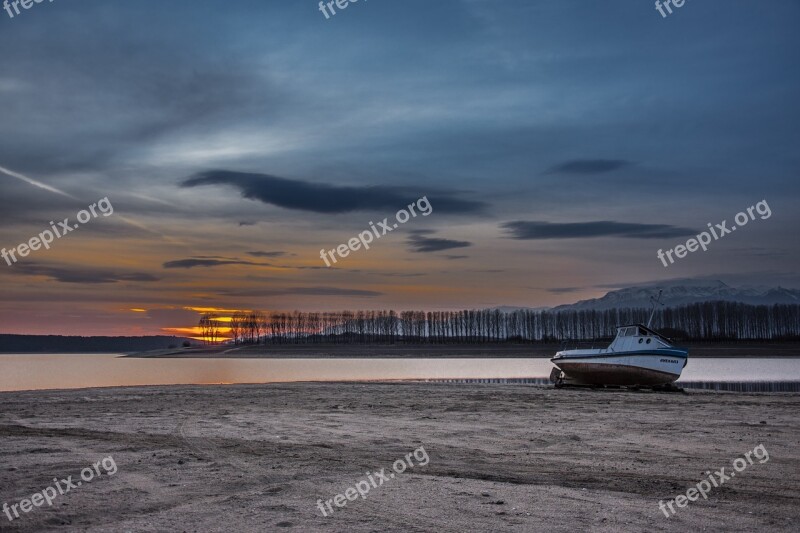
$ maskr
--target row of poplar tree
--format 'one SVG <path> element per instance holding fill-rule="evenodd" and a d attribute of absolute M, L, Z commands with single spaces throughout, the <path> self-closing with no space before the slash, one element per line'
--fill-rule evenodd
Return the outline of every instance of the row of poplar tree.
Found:
<path fill-rule="evenodd" d="M 647 322 L 650 311 L 645 309 L 577 310 L 520 310 L 505 312 L 495 309 L 448 311 L 397 311 L 278 312 L 246 311 L 224 317 L 211 313 L 203 315 L 200 322 L 203 338 L 212 343 L 231 339 L 235 344 L 340 343 L 367 344 L 378 343 L 440 344 L 459 343 L 550 342 L 564 340 L 591 340 L 614 337 L 616 326 Z M 741 340 L 800 339 L 800 305 L 785 305 L 760 306 L 720 301 L 693 304 L 656 310 L 652 327 L 671 337 L 682 340 Z"/>

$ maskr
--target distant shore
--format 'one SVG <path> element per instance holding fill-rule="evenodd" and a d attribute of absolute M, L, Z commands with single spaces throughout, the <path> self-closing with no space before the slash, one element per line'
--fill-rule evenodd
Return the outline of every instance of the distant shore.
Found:
<path fill-rule="evenodd" d="M 169 349 L 130 353 L 125 357 L 152 358 L 277 358 L 285 359 L 322 358 L 549 358 L 564 347 L 562 343 L 538 343 L 534 344 L 483 344 L 447 345 L 405 345 L 300 344 L 232 346 L 228 345 Z M 780 342 L 770 343 L 748 342 L 736 343 L 722 342 L 718 343 L 692 343 L 678 344 L 688 348 L 691 357 L 800 357 L 800 342 Z M 604 343 L 596 343 L 597 348 Z"/>

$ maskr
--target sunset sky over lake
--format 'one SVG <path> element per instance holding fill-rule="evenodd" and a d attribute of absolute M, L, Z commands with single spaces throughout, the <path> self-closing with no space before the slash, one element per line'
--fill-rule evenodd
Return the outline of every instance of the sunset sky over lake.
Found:
<path fill-rule="evenodd" d="M 632 9 L 629 3 L 450 0 L 360 2 L 326 20 L 316 2 L 98 1 L 44 3 L 0 24 L 0 247 L 11 249 L 107 197 L 114 214 L 97 216 L 70 233 L 10 265 L 0 260 L 0 333 L 108 335 L 190 334 L 203 310 L 233 310 L 456 309 L 502 306 L 551 306 L 599 296 L 621 286 L 684 278 L 720 279 L 732 284 L 800 287 L 797 239 L 800 159 L 800 39 L 798 2 L 692 2 L 665 20 L 652 9 Z M 772 214 L 665 268 L 655 255 L 766 199 Z M 319 250 L 331 250 L 424 196 L 433 208 L 327 268 Z"/>

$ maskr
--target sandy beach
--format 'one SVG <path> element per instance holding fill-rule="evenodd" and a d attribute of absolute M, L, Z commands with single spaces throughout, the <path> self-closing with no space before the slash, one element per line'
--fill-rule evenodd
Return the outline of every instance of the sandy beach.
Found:
<path fill-rule="evenodd" d="M 571 390 L 516 385 L 298 383 L 294 384 L 116 388 L 0 394 L 1 501 L 11 506 L 68 476 L 78 480 L 82 469 L 112 456 L 118 471 L 103 475 L 10 522 L 0 514 L 1 531 L 273 531 L 654 531 L 796 531 L 800 517 L 800 394 L 671 393 Z M 724 466 L 731 473 L 733 461 L 763 443 L 770 460 L 749 465 L 739 474 L 668 518 L 659 509 L 659 500 L 671 500 Z M 422 447 L 429 460 L 424 466 L 420 462 L 352 501 L 325 517 L 316 505 L 354 487 L 369 472 L 392 471 L 395 461 Z"/>

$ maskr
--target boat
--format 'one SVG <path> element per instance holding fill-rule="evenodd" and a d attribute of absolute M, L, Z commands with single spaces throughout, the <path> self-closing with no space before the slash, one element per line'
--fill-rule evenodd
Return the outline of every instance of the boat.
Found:
<path fill-rule="evenodd" d="M 679 378 L 688 360 L 688 350 L 674 346 L 672 341 L 650 328 L 656 304 L 660 304 L 660 292 L 658 298 L 654 299 L 654 306 L 647 324 L 631 324 L 618 327 L 615 339 L 605 348 L 574 349 L 558 351 L 551 360 L 555 367 L 550 377 L 557 387 L 569 385 L 648 387 L 668 387 Z"/>

